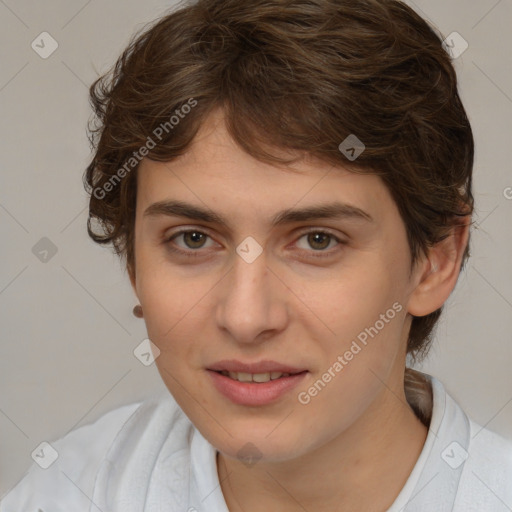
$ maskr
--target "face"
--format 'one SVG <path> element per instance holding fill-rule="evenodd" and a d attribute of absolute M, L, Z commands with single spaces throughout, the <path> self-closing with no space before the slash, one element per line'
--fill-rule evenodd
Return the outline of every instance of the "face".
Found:
<path fill-rule="evenodd" d="M 224 128 L 219 112 L 206 121 L 187 154 L 167 163 L 144 160 L 139 167 L 136 217 L 134 289 L 143 308 L 149 339 L 161 350 L 155 362 L 166 385 L 184 411 L 208 441 L 227 456 L 236 457 L 248 442 L 256 446 L 260 456 L 268 460 L 287 460 L 307 453 L 351 429 L 360 419 L 379 409 L 385 385 L 402 389 L 407 332 L 410 324 L 406 306 L 416 283 L 410 272 L 410 255 L 404 224 L 386 187 L 377 176 L 356 174 L 306 157 L 291 168 L 277 167 L 254 160 L 234 144 Z M 215 216 L 202 218 L 168 203 L 177 201 Z M 321 214 L 291 215 L 292 211 L 322 207 L 327 207 Z M 219 372 L 224 369 L 243 374 L 225 376 Z M 239 382 L 235 379 L 267 380 L 271 382 Z M 292 375 L 277 378 L 281 372 Z"/>

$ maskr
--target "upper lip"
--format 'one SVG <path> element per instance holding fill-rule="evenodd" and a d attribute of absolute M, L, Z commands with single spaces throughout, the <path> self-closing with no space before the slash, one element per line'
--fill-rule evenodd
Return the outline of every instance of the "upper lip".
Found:
<path fill-rule="evenodd" d="M 240 373 L 240 372 L 253 374 L 260 373 L 264 373 L 277 372 L 294 374 L 303 372 L 308 370 L 306 368 L 294 367 L 285 364 L 270 360 L 266 360 L 250 363 L 246 363 L 236 360 L 221 360 L 208 367 L 209 370 L 218 371 L 224 371 Z"/>

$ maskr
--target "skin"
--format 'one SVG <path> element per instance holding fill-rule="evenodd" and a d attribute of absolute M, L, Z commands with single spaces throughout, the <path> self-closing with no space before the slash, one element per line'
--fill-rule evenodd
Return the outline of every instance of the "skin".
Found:
<path fill-rule="evenodd" d="M 428 432 L 406 402 L 403 386 L 407 337 L 412 315 L 425 315 L 442 306 L 456 284 L 468 232 L 466 223 L 421 259 L 410 274 L 411 258 L 404 224 L 388 190 L 378 176 L 356 174 L 305 156 L 289 168 L 277 167 L 255 160 L 236 146 L 225 130 L 221 110 L 208 117 L 187 153 L 168 163 L 143 160 L 139 167 L 135 235 L 135 268 L 129 277 L 143 310 L 149 337 L 161 352 L 155 362 L 167 388 L 203 436 L 218 450 L 217 465 L 223 493 L 230 511 L 338 511 L 347 510 L 386 511 L 403 487 L 422 450 Z M 215 390 L 206 367 L 222 359 L 253 361 L 271 359 L 310 370 L 301 385 L 272 404 L 261 406 L 236 405 Z M 370 327 L 397 301 L 403 309 L 305 406 L 296 397 L 319 379 L 365 328 Z M 272 227 L 270 221 L 277 212 L 336 200 L 356 206 L 372 216 L 373 222 L 350 219 L 319 219 Z M 216 212 L 229 221 L 229 227 L 180 217 L 144 216 L 145 209 L 154 202 L 176 198 Z M 263 247 L 263 254 L 249 264 L 236 253 L 236 247 L 249 235 Z M 236 455 L 249 441 L 255 445 L 262 456 L 254 465 L 245 465 Z M 199 239 L 184 235 L 168 241 L 181 227 L 207 234 Z M 306 230 L 326 230 L 340 240 L 307 237 Z M 194 258 L 174 254 L 170 246 L 200 255 Z M 322 251 L 329 257 L 314 257 Z"/>

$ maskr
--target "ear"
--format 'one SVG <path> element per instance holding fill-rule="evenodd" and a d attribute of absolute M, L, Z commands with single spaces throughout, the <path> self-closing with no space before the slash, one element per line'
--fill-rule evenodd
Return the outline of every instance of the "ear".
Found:
<path fill-rule="evenodd" d="M 470 216 L 462 217 L 461 222 L 452 227 L 447 237 L 439 242 L 429 249 L 428 253 L 417 267 L 417 283 L 409 299 L 407 310 L 413 316 L 425 316 L 439 309 L 449 297 L 457 282 L 463 257 L 469 238 Z"/>

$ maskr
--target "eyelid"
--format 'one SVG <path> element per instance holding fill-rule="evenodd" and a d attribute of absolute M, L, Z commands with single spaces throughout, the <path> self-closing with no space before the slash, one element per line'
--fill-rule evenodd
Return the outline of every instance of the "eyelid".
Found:
<path fill-rule="evenodd" d="M 300 235 L 301 236 L 302 236 L 309 233 L 322 233 L 327 234 L 331 236 L 339 241 L 342 241 L 339 234 L 335 233 L 334 231 L 329 228 L 310 226 L 312 227 L 306 228 L 303 230 L 300 228 L 297 230 Z"/>
<path fill-rule="evenodd" d="M 214 238 L 212 234 L 213 232 L 208 228 L 204 226 L 196 225 L 198 226 L 192 225 L 182 225 L 171 233 L 166 231 L 164 235 L 164 241 L 167 241 L 181 234 L 191 232 L 196 232 L 207 235 L 212 238 Z"/>

